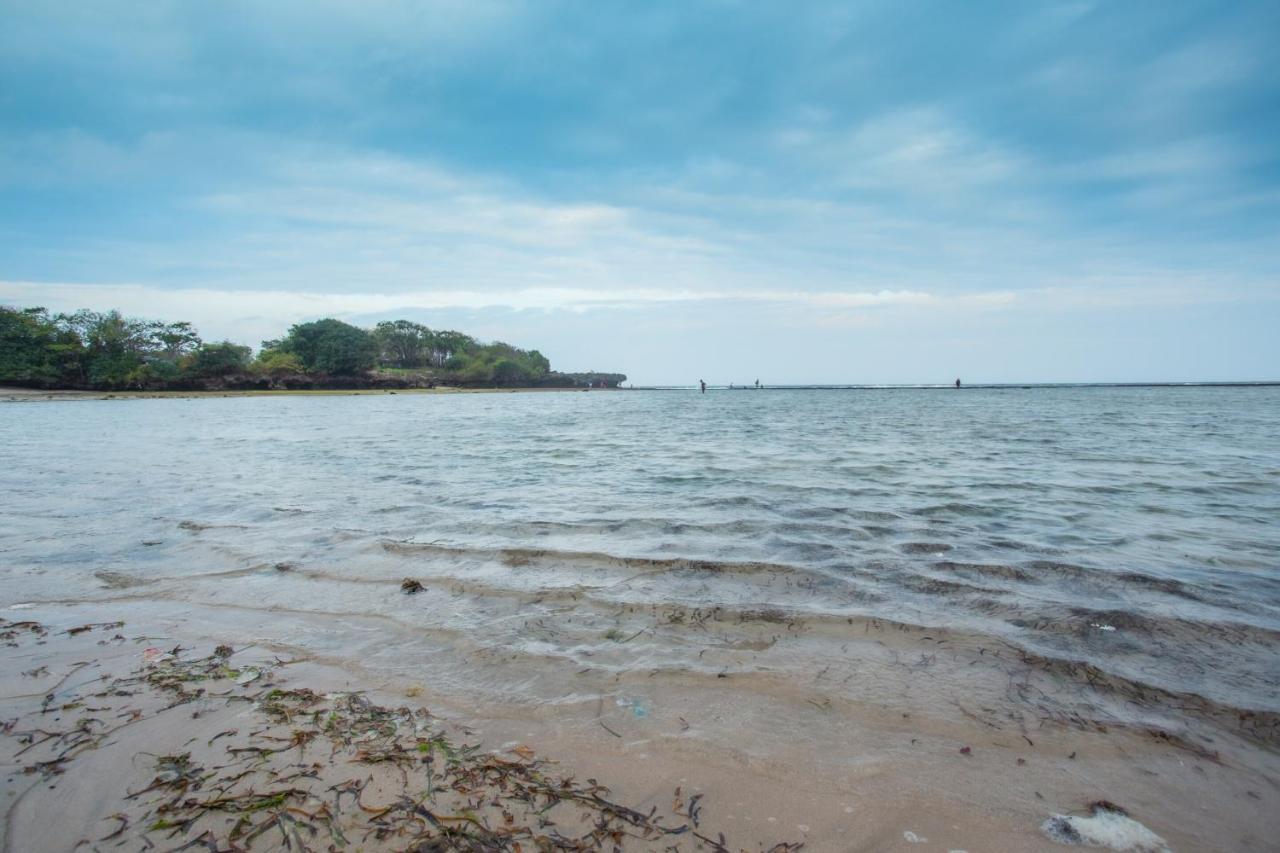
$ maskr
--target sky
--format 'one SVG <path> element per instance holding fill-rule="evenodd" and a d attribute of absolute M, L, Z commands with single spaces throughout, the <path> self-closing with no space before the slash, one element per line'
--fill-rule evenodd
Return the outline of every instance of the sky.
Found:
<path fill-rule="evenodd" d="M 917 382 L 1280 380 L 1280 2 L 825 2 L 440 0 L 436 2 L 0 0 L 0 305 L 102 310 L 195 323 L 205 337 L 256 345 L 297 323 L 330 315 L 362 326 L 399 317 L 543 351 L 556 369 L 624 371 L 635 384 Z"/>

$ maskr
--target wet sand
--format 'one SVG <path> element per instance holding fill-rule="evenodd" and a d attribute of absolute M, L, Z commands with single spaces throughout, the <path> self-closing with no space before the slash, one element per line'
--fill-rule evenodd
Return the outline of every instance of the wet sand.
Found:
<path fill-rule="evenodd" d="M 595 683 L 585 673 L 580 690 L 553 701 L 482 702 L 433 678 L 388 677 L 361 668 L 359 660 L 325 655 L 278 639 L 327 629 L 323 615 L 280 612 L 276 625 L 264 625 L 261 613 L 137 599 L 89 605 L 38 605 L 5 611 L 9 624 L 29 619 L 46 627 L 45 635 L 10 624 L 2 684 L 4 850 L 69 850 L 85 839 L 93 849 L 138 849 L 144 835 L 161 849 L 174 849 L 206 832 L 227 840 L 243 814 L 216 812 L 176 834 L 151 811 L 156 797 L 126 797 L 180 771 L 157 760 L 190 752 L 195 765 L 239 772 L 237 749 L 257 749 L 255 794 L 302 769 L 316 774 L 288 782 L 307 794 L 251 810 L 253 828 L 286 806 L 314 816 L 325 803 L 342 821 L 350 849 L 405 849 L 404 836 L 355 838 L 372 812 L 339 805 L 331 786 L 375 775 L 367 806 L 380 809 L 405 792 L 421 797 L 420 763 L 371 767 L 357 759 L 358 747 L 311 744 L 311 751 L 262 756 L 260 749 L 284 747 L 299 727 L 261 719 L 262 696 L 272 690 L 363 691 L 370 701 L 389 708 L 424 706 L 454 742 L 476 744 L 508 761 L 551 760 L 555 775 L 608 785 L 608 800 L 647 815 L 655 807 L 666 828 L 688 824 L 688 800 L 698 795 L 698 828 L 711 842 L 687 834 L 623 838 L 624 849 L 716 849 L 722 831 L 726 850 L 759 850 L 803 841 L 805 850 L 1025 851 L 1067 849 L 1044 835 L 1040 827 L 1053 814 L 1087 815 L 1092 801 L 1115 802 L 1177 850 L 1273 850 L 1279 785 L 1275 752 L 1224 730 L 1212 744 L 1180 743 L 1132 728 L 1077 727 L 1061 721 L 1017 729 L 982 707 L 981 678 L 975 676 L 974 707 L 940 707 L 926 694 L 897 703 L 824 698 L 818 686 L 802 695 L 786 685 L 743 684 L 748 675 L 679 679 L 638 671 Z M 200 684 L 209 694 L 171 707 L 174 693 L 147 688 L 128 696 L 91 696 L 114 678 L 143 678 L 158 665 L 145 650 L 182 647 L 178 661 L 197 661 L 221 644 L 235 651 L 226 661 L 234 673 L 257 669 L 263 676 L 240 686 L 233 679 Z M 921 638 L 894 630 L 870 636 L 854 655 L 880 648 L 903 654 L 920 649 Z M 279 849 L 289 818 L 258 835 L 251 849 Z M 561 831 L 586 831 L 576 807 L 557 806 Z M 422 665 L 422 673 L 474 665 L 462 657 Z M 21 732 L 74 732 L 32 747 Z M 65 763 L 41 766 L 78 738 L 85 741 Z M 311 849 L 326 850 L 334 838 L 299 831 Z M 107 618 L 125 621 L 72 635 L 66 631 Z M 479 817 L 492 828 L 505 826 L 500 807 Z M 257 698 L 257 703 L 213 696 L 223 692 Z M 164 786 L 151 793 L 187 800 Z M 643 703 L 618 700 L 623 694 L 643 695 Z M 121 721 L 137 724 L 98 737 Z M 539 849 L 530 836 L 522 849 Z"/>

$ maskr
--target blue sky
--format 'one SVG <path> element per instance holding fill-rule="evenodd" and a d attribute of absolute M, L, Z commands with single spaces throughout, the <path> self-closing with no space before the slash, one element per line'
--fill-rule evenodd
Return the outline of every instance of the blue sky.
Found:
<path fill-rule="evenodd" d="M 195 322 L 207 337 L 257 343 L 296 322 L 329 315 L 364 324 L 399 316 L 543 350 L 560 369 L 622 369 L 638 383 L 831 382 L 1280 379 L 1280 30 L 1280 3 L 1154 2 L 980 3 L 544 2 L 121 2 L 0 0 L 0 303 L 93 308 Z"/>

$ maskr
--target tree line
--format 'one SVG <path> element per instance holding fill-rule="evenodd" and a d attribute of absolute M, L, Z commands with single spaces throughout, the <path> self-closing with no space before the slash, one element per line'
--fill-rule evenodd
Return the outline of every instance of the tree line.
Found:
<path fill-rule="evenodd" d="M 552 372 L 548 359 L 536 350 L 524 350 L 502 342 L 483 343 L 459 331 L 434 329 L 408 320 L 386 321 L 368 330 L 331 318 L 293 325 L 282 338 L 264 341 L 259 351 L 230 341 L 206 342 L 190 322 L 165 322 L 125 317 L 119 311 L 53 314 L 42 308 L 0 308 L 0 381 L 47 388 L 77 388 L 110 390 L 179 388 L 404 387 L 441 384 L 483 386 L 533 386 L 616 385 L 625 380 L 624 374 L 565 374 Z"/>

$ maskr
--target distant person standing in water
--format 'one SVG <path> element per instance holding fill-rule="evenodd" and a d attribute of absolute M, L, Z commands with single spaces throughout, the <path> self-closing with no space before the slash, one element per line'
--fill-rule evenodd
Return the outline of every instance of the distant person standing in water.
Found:
<path fill-rule="evenodd" d="M 955 388 L 957 389 L 961 388 L 961 381 L 958 377 L 955 381 Z"/>
<path fill-rule="evenodd" d="M 705 394 L 706 390 L 706 385 L 705 380 L 700 380 L 700 385 L 701 393 Z"/>

